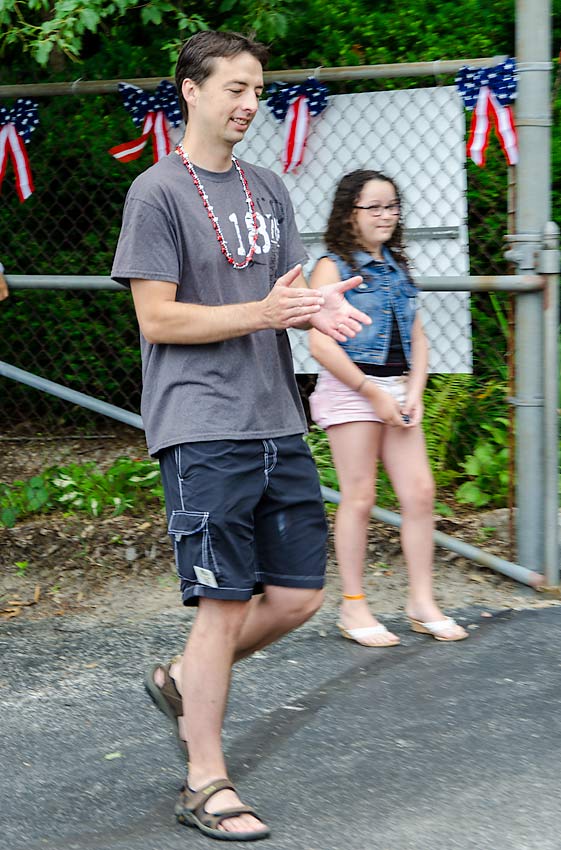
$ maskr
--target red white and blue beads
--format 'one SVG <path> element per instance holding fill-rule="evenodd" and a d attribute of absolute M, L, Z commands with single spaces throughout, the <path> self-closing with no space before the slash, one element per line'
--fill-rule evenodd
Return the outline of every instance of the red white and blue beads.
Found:
<path fill-rule="evenodd" d="M 206 210 L 217 238 L 222 253 L 233 268 L 239 270 L 247 268 L 253 259 L 258 238 L 258 222 L 255 207 L 245 174 L 236 158 L 232 155 L 232 161 L 236 169 L 243 187 L 246 202 L 253 223 L 252 240 L 249 251 L 243 262 L 237 262 L 231 254 L 221 230 L 220 225 L 200 179 L 197 174 L 181 143 L 176 148 L 176 153 L 180 156 L 192 179 Z"/>

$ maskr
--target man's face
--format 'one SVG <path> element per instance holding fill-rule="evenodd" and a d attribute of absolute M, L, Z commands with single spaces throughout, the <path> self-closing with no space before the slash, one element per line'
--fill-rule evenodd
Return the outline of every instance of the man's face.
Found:
<path fill-rule="evenodd" d="M 262 66 L 259 61 L 249 53 L 242 53 L 233 58 L 215 58 L 213 71 L 200 86 L 189 79 L 183 82 L 182 90 L 189 109 L 188 128 L 201 132 L 209 142 L 216 141 L 226 142 L 233 145 L 243 138 L 258 109 L 258 101 L 264 87 Z"/>

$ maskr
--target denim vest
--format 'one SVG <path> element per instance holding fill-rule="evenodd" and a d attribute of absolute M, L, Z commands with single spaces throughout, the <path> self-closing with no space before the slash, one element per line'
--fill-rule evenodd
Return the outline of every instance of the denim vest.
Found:
<path fill-rule="evenodd" d="M 338 255 L 331 253 L 324 255 L 335 262 L 342 281 L 358 273 L 364 278 L 361 284 L 345 293 L 345 298 L 356 308 L 367 314 L 373 320 L 371 325 L 364 325 L 359 333 L 352 339 L 339 343 L 353 361 L 378 365 L 386 364 L 391 335 L 392 312 L 396 317 L 405 358 L 409 367 L 411 366 L 411 343 L 412 329 L 416 311 L 416 298 L 418 291 L 405 269 L 399 265 L 387 247 L 383 246 L 382 251 L 385 263 L 376 262 L 367 252 L 359 251 L 354 254 L 356 272 Z"/>

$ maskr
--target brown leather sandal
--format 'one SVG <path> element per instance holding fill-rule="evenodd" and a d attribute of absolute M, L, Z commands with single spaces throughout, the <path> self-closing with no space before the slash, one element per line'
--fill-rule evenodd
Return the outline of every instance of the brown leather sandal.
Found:
<path fill-rule="evenodd" d="M 240 841 L 249 841 L 267 838 L 270 834 L 270 829 L 263 823 L 263 829 L 249 832 L 231 832 L 219 829 L 220 824 L 227 819 L 237 817 L 243 814 L 249 814 L 261 821 L 252 807 L 245 805 L 236 806 L 214 813 L 207 812 L 204 805 L 218 792 L 227 789 L 235 791 L 235 788 L 228 779 L 217 779 L 198 791 L 191 790 L 186 782 L 182 788 L 178 802 L 175 808 L 176 817 L 179 822 L 187 826 L 195 827 L 208 836 L 219 840 Z"/>
<path fill-rule="evenodd" d="M 187 754 L 187 744 L 180 736 L 178 720 L 183 714 L 182 698 L 170 673 L 171 665 L 181 656 L 177 656 L 166 664 L 156 664 L 145 674 L 144 685 L 146 690 L 156 707 L 171 721 L 176 738 L 183 755 Z M 155 673 L 159 670 L 163 672 L 164 684 L 160 688 L 155 681 Z"/>

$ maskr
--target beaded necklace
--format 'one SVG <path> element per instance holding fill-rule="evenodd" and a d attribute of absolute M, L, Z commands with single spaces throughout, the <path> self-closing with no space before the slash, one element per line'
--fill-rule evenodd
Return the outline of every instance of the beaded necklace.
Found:
<path fill-rule="evenodd" d="M 258 221 L 252 196 L 244 172 L 236 159 L 232 154 L 232 161 L 235 167 L 243 187 L 246 203 L 253 222 L 253 233 L 250 248 L 243 262 L 237 262 L 231 254 L 221 230 L 220 225 L 201 182 L 182 145 L 178 144 L 175 151 L 182 159 L 202 200 L 216 235 L 222 253 L 233 268 L 238 270 L 247 268 L 253 259 L 258 238 Z"/>

